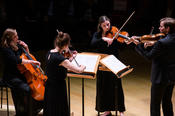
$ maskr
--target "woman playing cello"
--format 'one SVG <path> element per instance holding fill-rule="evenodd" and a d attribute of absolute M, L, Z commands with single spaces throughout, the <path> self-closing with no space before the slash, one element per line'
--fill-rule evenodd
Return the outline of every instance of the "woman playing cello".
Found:
<path fill-rule="evenodd" d="M 27 83 L 26 78 L 20 72 L 17 67 L 18 64 L 32 64 L 40 65 L 40 62 L 32 60 L 29 60 L 21 58 L 20 57 L 22 53 L 22 46 L 29 54 L 29 49 L 27 44 L 22 41 L 19 41 L 18 39 L 18 35 L 16 29 L 7 28 L 4 32 L 1 39 L 1 44 L 4 60 L 5 65 L 4 70 L 3 80 L 10 86 L 12 94 L 13 101 L 15 106 L 16 114 L 16 116 L 36 116 L 37 114 L 41 109 L 43 104 L 42 101 L 35 101 L 31 96 L 31 92 L 30 88 Z"/>

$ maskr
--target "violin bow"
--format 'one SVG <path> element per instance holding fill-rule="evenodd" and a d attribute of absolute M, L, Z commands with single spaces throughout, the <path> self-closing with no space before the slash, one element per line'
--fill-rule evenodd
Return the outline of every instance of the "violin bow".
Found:
<path fill-rule="evenodd" d="M 150 33 L 150 35 L 152 35 L 154 28 L 154 26 L 152 26 Z"/>
<path fill-rule="evenodd" d="M 133 15 L 135 12 L 136 11 L 132 12 L 132 13 L 124 23 L 120 28 L 117 33 L 116 33 L 112 39 L 114 40 L 121 30 L 126 24 Z"/>
<path fill-rule="evenodd" d="M 57 33 L 59 33 L 59 31 L 60 30 L 56 29 Z"/>

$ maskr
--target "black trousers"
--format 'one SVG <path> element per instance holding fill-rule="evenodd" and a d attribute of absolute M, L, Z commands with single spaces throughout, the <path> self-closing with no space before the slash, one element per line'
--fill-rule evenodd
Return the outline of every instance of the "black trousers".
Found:
<path fill-rule="evenodd" d="M 9 84 L 11 89 L 13 101 L 15 106 L 16 116 L 37 116 L 37 115 L 41 110 L 43 107 L 43 101 L 37 101 L 33 99 L 31 95 L 30 88 L 26 82 L 22 80 L 21 80 L 18 78 L 16 78 L 9 82 Z"/>
<path fill-rule="evenodd" d="M 174 116 L 172 102 L 172 96 L 174 85 L 175 84 L 153 84 L 152 82 L 151 91 L 151 107 L 150 105 L 151 109 L 150 108 L 151 112 L 151 116 L 160 116 L 160 109 L 162 103 L 162 108 L 164 116 Z"/>
<path fill-rule="evenodd" d="M 16 90 L 11 89 L 13 101 L 15 106 L 16 116 L 37 116 L 39 112 L 40 112 L 43 107 L 43 103 L 42 102 L 44 101 L 37 101 L 32 98 L 31 95 L 20 92 Z"/>

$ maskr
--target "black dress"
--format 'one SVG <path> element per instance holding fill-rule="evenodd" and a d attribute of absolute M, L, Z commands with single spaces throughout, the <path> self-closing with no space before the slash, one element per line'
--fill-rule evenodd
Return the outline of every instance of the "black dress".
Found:
<path fill-rule="evenodd" d="M 46 74 L 48 77 L 48 79 L 46 83 L 45 89 L 44 104 L 44 116 L 69 116 L 70 114 L 68 108 L 67 94 L 66 81 L 65 79 L 67 75 L 67 69 L 62 66 L 59 66 L 59 64 L 63 62 L 65 60 L 64 56 L 63 56 L 57 52 L 50 52 L 50 50 L 47 54 L 46 59 Z"/>
<path fill-rule="evenodd" d="M 11 88 L 12 96 L 15 107 L 16 112 L 16 116 L 36 116 L 40 110 L 41 110 L 43 106 L 43 102 L 42 101 L 38 101 L 34 100 L 31 96 L 31 92 L 30 88 L 27 83 L 26 79 L 20 72 L 17 67 L 17 64 L 21 64 L 22 63 L 22 59 L 20 59 L 20 55 L 22 54 L 22 50 L 20 46 L 19 47 L 18 51 L 11 50 L 13 49 L 9 47 L 7 48 L 1 48 L 4 62 L 4 66 L 3 79 L 8 85 Z"/>
<path fill-rule="evenodd" d="M 99 71 L 98 69 L 97 76 L 97 84 L 96 105 L 96 110 L 100 112 L 109 111 L 118 111 L 122 112 L 125 111 L 124 96 L 123 90 L 122 87 L 121 79 L 117 78 L 117 76 L 111 72 L 105 71 Z M 118 59 L 118 52 L 119 46 L 122 46 L 118 42 L 114 40 L 112 44 L 113 45 L 107 46 L 107 42 L 105 42 L 103 41 L 101 36 L 96 32 L 97 33 L 94 33 L 91 43 L 91 45 L 95 51 L 95 52 L 108 54 L 112 54 L 116 56 Z"/>

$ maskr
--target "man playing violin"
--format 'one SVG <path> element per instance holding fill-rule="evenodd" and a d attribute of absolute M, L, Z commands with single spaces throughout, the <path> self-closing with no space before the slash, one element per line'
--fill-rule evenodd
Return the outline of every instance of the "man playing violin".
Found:
<path fill-rule="evenodd" d="M 160 32 L 165 34 L 166 36 L 162 39 L 159 40 L 155 42 L 149 42 L 141 43 L 133 37 L 131 39 L 136 45 L 136 51 L 143 56 L 148 59 L 151 59 L 152 61 L 151 81 L 152 85 L 151 86 L 151 96 L 150 111 L 150 115 L 153 116 L 160 116 L 160 105 L 162 105 L 163 112 L 164 116 L 174 116 L 173 110 L 172 97 L 173 90 L 175 83 L 175 53 L 174 55 L 175 47 L 175 20 L 174 18 L 166 17 L 167 18 L 162 18 L 160 21 L 160 26 L 159 28 Z"/>
<path fill-rule="evenodd" d="M 22 73 L 18 70 L 17 65 L 24 64 L 35 64 L 40 66 L 40 62 L 34 60 L 30 60 L 22 58 L 20 58 L 20 56 L 22 53 L 22 46 L 29 54 L 29 49 L 27 44 L 25 42 L 18 40 L 18 35 L 16 29 L 8 28 L 4 31 L 4 32 L 1 38 L 1 45 L 4 61 L 4 66 L 3 80 L 8 84 L 11 89 L 13 101 L 15 106 L 16 116 L 37 116 L 38 112 L 42 109 L 43 105 L 43 102 L 34 100 L 31 96 L 31 90 L 28 84 L 27 83 L 26 79 Z"/>

